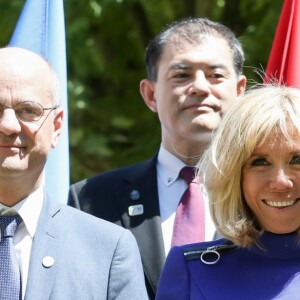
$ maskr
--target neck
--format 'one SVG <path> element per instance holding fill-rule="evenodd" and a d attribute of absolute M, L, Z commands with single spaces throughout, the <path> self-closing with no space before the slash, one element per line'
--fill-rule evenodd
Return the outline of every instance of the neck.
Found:
<path fill-rule="evenodd" d="M 193 137 L 189 136 L 189 137 L 178 136 L 162 135 L 162 143 L 165 148 L 175 156 L 186 164 L 191 166 L 195 166 L 199 161 L 203 155 L 203 154 L 208 147 L 210 143 L 211 137 L 211 131 L 207 135 L 201 134 L 201 140 L 199 136 Z"/>
<path fill-rule="evenodd" d="M 40 180 L 33 182 L 23 178 L 24 179 L 20 182 L 17 180 L 11 178 L 7 178 L 5 179 L 1 178 L 0 181 L 0 202 L 4 205 L 10 207 L 14 206 L 15 205 L 22 200 L 27 197 L 37 189 L 40 185 Z"/>
<path fill-rule="evenodd" d="M 190 166 L 194 166 L 198 163 L 200 158 L 202 157 L 202 153 L 200 154 L 188 153 L 184 154 L 179 152 L 179 149 L 178 151 L 172 143 L 172 150 L 171 152 L 178 158 L 186 164 Z"/>
<path fill-rule="evenodd" d="M 163 143 L 163 146 L 170 152 L 175 156 L 182 161 L 187 165 L 191 166 L 195 166 L 198 163 L 202 156 L 206 148 L 206 145 L 199 145 L 199 141 L 198 143 L 191 143 L 187 145 L 184 145 L 184 143 L 178 144 L 180 143 L 174 144 L 176 143 L 172 144 Z"/>

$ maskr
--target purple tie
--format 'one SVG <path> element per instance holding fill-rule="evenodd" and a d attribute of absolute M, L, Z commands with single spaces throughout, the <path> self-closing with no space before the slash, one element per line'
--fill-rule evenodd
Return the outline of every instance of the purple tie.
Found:
<path fill-rule="evenodd" d="M 174 224 L 172 242 L 172 246 L 179 246 L 184 244 L 188 244 L 192 243 L 205 241 L 205 211 L 203 195 L 202 195 L 199 184 L 199 178 L 195 178 L 194 171 L 193 167 L 184 167 L 180 172 L 180 177 L 185 180 L 188 185 L 188 187 L 182 196 L 179 204 L 177 208 L 176 213 Z"/>
<path fill-rule="evenodd" d="M 13 238 L 16 230 L 18 226 L 22 221 L 21 217 L 18 214 L 13 216 L 0 216 L 1 237 L 0 248 L 0 299 L 11 300 L 18 300 L 22 298 L 21 277 L 19 265 L 14 248 L 13 242 Z"/>

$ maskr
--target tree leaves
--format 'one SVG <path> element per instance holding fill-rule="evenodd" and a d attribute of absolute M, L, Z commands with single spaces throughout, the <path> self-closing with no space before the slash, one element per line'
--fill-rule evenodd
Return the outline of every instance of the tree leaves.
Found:
<path fill-rule="evenodd" d="M 246 53 L 245 73 L 251 81 L 261 81 L 260 77 L 253 71 L 253 67 L 261 69 L 266 67 L 283 0 L 200 0 L 149 0 L 64 0 L 65 7 L 68 68 L 68 85 L 71 171 L 71 183 L 105 170 L 130 164 L 147 158 L 156 152 L 160 143 L 160 126 L 157 116 L 145 106 L 139 92 L 139 81 L 146 76 L 144 64 L 144 51 L 149 40 L 167 24 L 179 18 L 191 16 L 208 17 L 221 22 L 233 29 L 240 38 Z M 1 46 L 7 45 L 23 5 L 24 0 L 0 0 L 0 38 Z"/>

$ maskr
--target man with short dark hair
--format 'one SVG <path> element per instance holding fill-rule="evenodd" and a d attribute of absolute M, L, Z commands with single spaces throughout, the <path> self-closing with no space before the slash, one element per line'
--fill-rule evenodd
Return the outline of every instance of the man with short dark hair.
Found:
<path fill-rule="evenodd" d="M 173 229 L 176 209 L 187 186 L 186 182 L 179 176 L 181 169 L 186 166 L 195 166 L 210 142 L 212 131 L 217 128 L 223 115 L 228 108 L 245 91 L 246 79 L 242 73 L 244 54 L 241 45 L 231 30 L 222 24 L 203 18 L 187 18 L 174 23 L 166 27 L 151 41 L 146 50 L 146 63 L 148 78 L 141 81 L 140 92 L 147 106 L 158 115 L 161 125 L 162 142 L 159 151 L 151 159 L 132 166 L 106 172 L 72 185 L 70 191 L 69 204 L 82 210 L 115 223 L 131 230 L 137 240 L 141 254 L 149 299 L 154 299 L 158 281 L 166 256 L 172 244 Z M 205 240 L 214 239 L 215 228 L 210 217 L 207 200 L 205 203 Z"/>

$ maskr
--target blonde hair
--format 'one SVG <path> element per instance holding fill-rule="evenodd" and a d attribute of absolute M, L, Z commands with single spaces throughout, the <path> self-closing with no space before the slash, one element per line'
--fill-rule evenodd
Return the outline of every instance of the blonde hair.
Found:
<path fill-rule="evenodd" d="M 222 234 L 240 246 L 248 246 L 256 242 L 263 229 L 257 223 L 254 216 L 244 201 L 241 185 L 242 175 L 242 169 L 245 162 L 251 155 L 254 149 L 264 143 L 271 133 L 282 133 L 289 143 L 298 143 L 292 135 L 300 133 L 300 90 L 294 88 L 272 84 L 255 86 L 246 92 L 226 113 L 220 125 L 213 135 L 212 143 L 205 153 L 198 165 L 198 172 L 204 174 L 204 182 L 208 192 L 212 217 L 217 227 Z"/>

